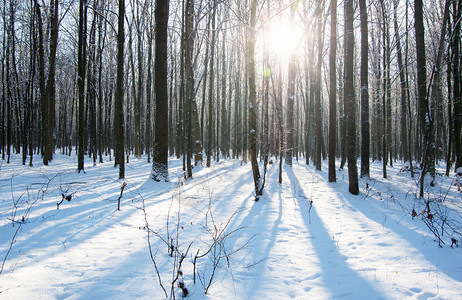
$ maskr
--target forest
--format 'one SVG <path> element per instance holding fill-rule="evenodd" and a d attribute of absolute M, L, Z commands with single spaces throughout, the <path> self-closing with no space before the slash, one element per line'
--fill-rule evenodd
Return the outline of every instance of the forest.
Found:
<path fill-rule="evenodd" d="M 416 167 L 435 178 L 435 163 L 446 161 L 448 175 L 462 167 L 460 79 L 460 3 L 456 1 L 345 1 L 343 8 L 335 1 L 171 1 L 163 6 L 152 1 L 48 1 L 5 1 L 2 8 L 2 60 L 1 145 L 2 159 L 8 161 L 12 153 L 22 153 L 23 164 L 33 165 L 35 156 L 46 165 L 52 162 L 54 152 L 77 153 L 79 170 L 84 170 L 84 154 L 89 154 L 94 164 L 103 162 L 103 155 L 113 154 L 120 178 L 124 177 L 125 156 L 129 154 L 139 157 L 146 152 L 148 161 L 153 158 L 153 167 L 167 164 L 167 156 L 183 157 L 186 176 L 191 177 L 193 165 L 239 157 L 245 162 L 281 155 L 290 166 L 292 158 L 302 158 L 320 169 L 322 160 L 329 160 L 329 181 L 335 181 L 335 158 L 341 158 L 340 169 L 348 162 L 351 193 L 358 194 L 357 176 L 369 176 L 369 162 L 378 160 L 383 163 L 382 177 L 387 178 L 387 167 L 398 161 L 404 161 L 411 171 Z M 361 160 L 358 174 L 356 158 Z"/>
<path fill-rule="evenodd" d="M 95 198 L 118 200 L 118 211 L 130 201 L 144 214 L 143 225 L 133 225 L 147 235 L 150 256 L 161 291 L 160 298 L 188 297 L 182 266 L 186 255 L 194 257 L 194 285 L 197 275 L 207 295 L 225 258 L 230 271 L 230 257 L 245 248 L 252 238 L 242 241 L 232 239 L 255 221 L 243 219 L 240 227 L 232 227 L 242 211 L 224 210 L 220 227 L 211 212 L 229 196 L 222 196 L 216 206 L 211 186 L 215 186 L 219 195 L 228 195 L 218 179 L 225 175 L 230 184 L 255 203 L 275 200 L 277 187 L 305 204 L 295 205 L 297 210 L 305 209 L 299 221 L 309 227 L 322 217 L 322 206 L 315 212 L 316 199 L 339 193 L 368 218 L 380 222 L 370 207 L 354 202 L 355 197 L 393 202 L 394 207 L 412 220 L 420 219 L 419 235 L 425 230 L 439 246 L 457 247 L 462 235 L 462 210 L 460 206 L 462 182 L 462 53 L 461 36 L 462 0 L 140 0 L 0 0 L 1 77 L 0 130 L 0 194 L 12 199 L 2 201 L 2 226 L 13 225 L 13 236 L 0 239 L 1 277 L 18 235 L 33 217 L 46 221 L 53 209 L 52 218 L 79 195 L 81 200 L 91 200 L 90 188 L 80 183 L 94 182 L 93 189 L 105 190 L 103 174 L 114 193 L 100 194 Z M 180 198 L 206 202 L 199 210 L 204 214 L 205 225 L 193 233 L 200 236 L 204 227 L 212 239 L 196 254 L 179 237 L 178 230 L 187 224 Z M 173 279 L 162 281 L 168 271 L 158 264 L 153 238 L 168 248 L 173 260 Z M 149 218 L 157 210 L 147 204 L 151 195 L 166 214 L 166 236 L 162 232 L 164 224 Z M 347 284 L 353 291 L 348 297 L 383 295 L 372 287 L 357 295 L 353 289 L 364 280 L 358 275 Z M 462 281 L 449 266 L 442 272 L 453 280 L 445 296 L 452 297 Z M 46 181 L 37 192 L 26 174 L 35 174 Z M 196 261 L 208 256 L 215 253 L 202 273 L 196 270 Z M 42 202 L 51 204 L 47 213 L 35 215 L 32 207 Z M 160 194 L 150 194 L 149 189 L 163 191 L 179 201 L 164 203 Z M 314 297 L 327 298 L 344 296 L 315 290 Z M 411 289 L 416 297 L 433 295 L 423 288 Z M 193 196 L 193 187 L 200 189 L 205 181 L 208 193 Z M 96 288 L 91 290 L 87 297 L 101 296 Z M 321 222 L 318 229 L 335 237 Z M 384 297 L 410 296 L 401 291 Z M 52 298 L 69 297 L 65 294 L 46 294 Z M 302 297 L 306 291 L 295 291 L 295 297 Z M 257 296 L 247 290 L 245 299 Z M 335 208 L 350 209 L 347 203 Z M 337 240 L 337 254 L 343 253 Z M 234 203 L 244 210 L 253 208 Z M 228 279 L 218 279 L 225 287 Z M 257 225 L 257 229 L 268 230 L 264 225 Z M 115 218 L 112 212 L 103 219 Z M 351 270 L 345 265 L 346 278 Z M 328 241 L 320 249 L 330 248 Z M 288 297 L 284 292 L 276 298 Z M 126 220 L 119 216 L 119 225 Z"/>

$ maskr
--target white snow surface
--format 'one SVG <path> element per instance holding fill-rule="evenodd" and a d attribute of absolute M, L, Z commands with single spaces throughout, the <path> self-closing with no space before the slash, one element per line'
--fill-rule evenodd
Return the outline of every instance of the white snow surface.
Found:
<path fill-rule="evenodd" d="M 167 294 L 171 296 L 174 261 L 164 240 L 178 241 L 179 253 L 186 253 L 180 277 L 188 290 L 190 299 L 462 299 L 462 247 L 450 247 L 450 237 L 444 237 L 445 244 L 440 248 L 433 235 L 418 217 L 412 218 L 409 213 L 413 207 L 421 211 L 423 206 L 414 196 L 418 192 L 417 179 L 411 179 L 409 173 L 399 171 L 402 165 L 388 167 L 388 179 L 381 178 L 381 163 L 371 165 L 371 179 L 360 179 L 360 196 L 349 195 L 347 170 L 337 170 L 338 183 L 328 183 L 326 161 L 321 172 L 294 159 L 292 168 L 284 166 L 282 184 L 278 184 L 278 161 L 269 166 L 264 193 L 255 203 L 251 166 L 238 160 L 222 160 L 211 167 L 194 167 L 192 179 L 184 180 L 181 160 L 169 159 L 170 183 L 157 183 L 150 179 L 151 164 L 143 159 L 130 158 L 125 170 L 126 180 L 118 180 L 118 171 L 110 161 L 92 166 L 87 156 L 85 173 L 77 173 L 77 158 L 57 154 L 49 166 L 44 166 L 36 160 L 34 167 L 22 166 L 20 156 L 13 156 L 10 165 L 1 160 L 0 179 L 0 259 L 4 264 L 0 279 L 0 299 L 165 299 L 148 247 L 146 219 L 149 225 L 152 254 Z M 454 177 L 439 176 L 433 194 L 447 194 L 445 202 L 460 210 L 462 193 L 452 186 Z M 218 246 L 197 261 L 195 285 L 192 261 L 196 253 L 205 254 L 213 243 L 212 235 L 222 229 L 226 236 Z M 212 274 L 213 258 L 219 259 L 208 293 L 203 293 Z M 65 201 L 56 209 L 62 193 L 73 196 L 71 201 Z M 121 200 L 121 210 L 117 211 L 117 203 L 124 181 L 126 185 Z M 173 287 L 177 299 L 182 297 L 176 282 Z M 221 248 L 221 256 L 212 254 Z"/>

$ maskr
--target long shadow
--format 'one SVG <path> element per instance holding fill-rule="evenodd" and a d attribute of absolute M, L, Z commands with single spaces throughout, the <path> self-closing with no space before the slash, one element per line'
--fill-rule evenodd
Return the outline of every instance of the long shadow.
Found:
<path fill-rule="evenodd" d="M 122 249 L 116 250 L 119 254 L 113 257 L 108 256 L 102 257 L 97 266 L 94 265 L 92 269 L 74 270 L 73 275 L 79 275 L 78 284 L 74 285 L 66 285 L 66 287 L 61 293 L 56 295 L 57 299 L 73 298 L 76 294 L 81 299 L 122 299 L 126 298 L 143 299 L 147 297 L 153 299 L 163 299 L 164 295 L 157 279 L 155 269 L 149 257 L 149 252 L 146 244 L 141 244 L 141 247 L 133 248 L 132 244 L 128 249 Z M 157 266 L 162 270 L 168 269 L 171 265 L 169 258 L 165 258 L 166 254 L 157 253 L 156 260 Z M 163 276 L 163 285 L 169 293 L 170 276 Z M 120 251 L 125 251 L 124 255 L 120 257 Z M 159 246 L 153 243 L 154 250 Z M 59 291 L 59 286 L 58 288 L 54 290 Z"/>
<path fill-rule="evenodd" d="M 128 291 L 131 295 L 136 294 L 143 297 L 147 296 L 142 291 L 155 292 L 158 296 L 163 294 L 156 280 L 154 268 L 150 265 L 145 266 L 147 253 L 145 248 L 141 249 L 134 249 L 130 256 L 123 259 L 109 270 L 100 272 L 102 274 L 92 274 L 92 278 L 85 278 L 86 286 L 81 293 L 83 298 L 110 298 L 119 296 L 121 291 Z M 149 199 L 146 203 L 146 208 L 156 206 L 156 203 L 167 201 L 171 198 L 176 185 L 153 184 L 149 179 L 138 187 L 146 198 L 145 200 Z M 233 184 L 226 190 L 226 194 L 222 193 L 214 195 L 212 197 L 224 197 L 235 194 L 241 187 L 237 184 Z M 210 179 L 205 178 L 203 172 L 197 181 L 191 181 L 191 186 L 185 185 L 183 192 L 186 192 L 197 185 Z M 227 172 L 227 168 L 220 167 L 207 175 L 212 177 L 220 176 Z M 122 277 L 126 287 L 116 288 L 114 289 L 111 281 L 120 282 Z M 253 207 L 250 214 L 260 217 L 261 208 Z M 160 269 L 164 269 L 164 264 L 168 264 L 168 260 L 164 261 L 161 259 L 157 262 Z M 242 206 L 248 201 L 252 201 L 252 194 L 249 190 L 249 196 L 244 198 Z M 150 279 L 145 282 L 137 282 L 136 277 L 142 277 Z M 66 297 L 72 294 L 72 291 L 66 291 L 61 297 Z M 137 284 L 141 285 L 139 293 L 136 288 Z M 141 269 L 133 265 L 144 265 Z M 145 276 L 146 272 L 152 276 Z M 159 201 L 159 196 L 164 199 Z M 170 288 L 166 285 L 168 292 Z M 145 286 L 149 286 L 148 290 Z M 165 196 L 160 195 L 165 193 Z"/>
<path fill-rule="evenodd" d="M 115 204 L 109 203 L 102 200 L 101 201 L 90 203 L 80 203 L 77 206 L 60 209 L 59 211 L 49 212 L 36 218 L 35 222 L 42 222 L 37 226 L 29 227 L 30 224 L 26 223 L 22 228 L 18 238 L 15 242 L 13 249 L 8 258 L 9 261 L 14 261 L 20 255 L 36 253 L 40 253 L 44 255 L 47 248 L 59 245 L 63 246 L 63 251 L 67 251 L 70 247 L 75 247 L 92 237 L 97 233 L 103 234 L 110 227 L 106 224 L 108 218 L 116 216 L 118 221 L 122 222 L 136 212 L 135 210 L 127 210 L 117 213 Z M 44 216 L 44 221 L 40 220 Z"/>
<path fill-rule="evenodd" d="M 229 211 L 229 206 L 232 202 L 235 208 L 231 210 L 231 214 L 232 213 L 236 212 L 228 227 L 230 231 L 238 228 L 243 224 L 242 222 L 238 224 L 239 220 L 241 220 L 242 216 L 247 210 L 245 209 L 249 201 L 253 202 L 254 197 L 254 193 L 252 187 L 248 190 L 243 190 L 240 184 L 242 182 L 250 182 L 253 180 L 252 175 L 250 168 L 238 180 L 234 180 L 226 189 L 221 192 L 214 193 L 210 196 L 212 196 L 213 213 L 216 216 L 221 216 L 226 215 Z M 234 195 L 246 195 L 248 192 L 248 196 L 242 198 L 242 200 L 239 205 L 234 205 L 235 200 L 229 203 L 223 203 L 222 200 L 224 198 L 231 198 L 236 196 Z M 229 172 L 225 170 L 224 172 L 220 172 L 219 177 Z M 239 166 L 236 168 L 245 168 L 245 166 Z M 227 180 L 222 182 L 228 182 Z M 220 204 L 222 205 L 215 205 Z"/>
<path fill-rule="evenodd" d="M 241 246 L 250 240 L 250 248 L 241 250 L 250 252 L 244 262 L 250 268 L 242 274 L 245 279 L 245 284 L 249 289 L 246 294 L 250 300 L 260 291 L 265 288 L 262 274 L 265 274 L 265 267 L 270 257 L 270 253 L 275 244 L 279 226 L 282 224 L 282 197 L 280 188 L 279 190 L 279 208 L 277 220 L 273 221 L 270 215 L 271 211 L 269 207 L 271 200 L 267 192 L 268 186 L 265 187 L 263 197 L 257 202 L 254 201 L 254 191 L 249 191 L 249 195 L 243 199 L 242 203 L 238 208 L 239 210 L 229 225 L 229 230 L 235 230 L 241 228 L 245 228 L 245 230 L 239 238 L 234 238 L 229 240 L 226 246 L 229 249 L 234 249 Z M 249 210 L 245 209 L 246 205 L 251 200 L 252 206 Z M 249 180 L 252 180 L 250 170 L 247 175 Z M 245 181 L 245 178 L 240 178 L 239 182 Z M 268 178 L 271 171 L 269 169 Z M 233 192 L 228 193 L 233 195 Z"/>
<path fill-rule="evenodd" d="M 117 211 L 117 205 L 118 187 L 111 184 L 112 188 L 105 186 L 93 186 L 99 192 L 87 193 L 73 199 L 70 203 L 64 202 L 57 211 L 54 197 L 40 203 L 32 210 L 41 212 L 32 217 L 24 224 L 7 261 L 15 261 L 19 255 L 32 255 L 32 248 L 34 253 L 45 254 L 46 249 L 58 245 L 62 245 L 63 252 L 74 247 L 93 237 L 95 233 L 102 234 L 111 228 L 109 218 L 113 219 L 121 225 L 134 214 L 139 213 L 137 209 L 130 207 L 133 198 L 137 196 L 135 191 L 127 191 L 122 199 L 121 212 Z M 166 199 L 170 198 L 168 185 L 165 189 L 157 190 L 153 196 L 157 197 L 154 202 L 151 198 L 150 204 L 154 205 L 165 200 L 161 195 L 167 192 Z M 6 240 L 1 242 L 7 242 L 10 237 L 16 229 L 11 227 L 11 223 L 0 227 L 0 233 Z M 151 187 L 148 180 L 140 186 Z M 140 226 L 143 220 L 140 216 Z M 101 191 L 105 192 L 102 198 Z M 40 223 L 38 226 L 33 223 Z M 112 190 L 109 194 L 108 190 Z"/>
<path fill-rule="evenodd" d="M 247 294 L 249 299 L 256 297 L 261 290 L 265 288 L 264 274 L 267 273 L 265 269 L 270 258 L 270 251 L 274 248 L 281 223 L 282 225 L 282 192 L 281 187 L 277 184 L 278 202 L 278 208 L 276 221 L 271 213 L 272 212 L 269 201 L 273 201 L 270 196 L 274 194 L 267 185 L 263 191 L 263 195 L 258 202 L 254 202 L 254 193 L 252 192 L 245 200 L 242 207 L 249 201 L 253 202 L 252 208 L 248 211 L 242 211 L 241 213 L 248 212 L 244 218 L 236 218 L 230 228 L 236 229 L 242 227 L 250 226 L 250 232 L 255 233 L 253 237 L 246 235 L 244 239 L 252 238 L 251 243 L 251 249 L 249 255 L 253 260 L 245 262 L 249 265 L 255 265 L 242 274 L 245 277 L 251 277 L 251 279 L 246 281 L 245 286 L 249 287 Z M 276 177 L 275 168 L 269 167 L 267 177 L 267 182 L 276 182 Z M 239 224 L 235 224 L 237 220 L 241 220 Z M 235 246 L 232 242 L 230 246 Z"/>
<path fill-rule="evenodd" d="M 252 220 L 256 214 L 259 217 L 255 220 L 255 224 L 259 224 L 256 229 L 259 234 L 253 241 L 252 245 L 256 245 L 253 248 L 255 255 L 261 255 L 255 258 L 258 262 L 261 258 L 261 262 L 257 265 L 252 282 L 249 286 L 252 288 L 248 291 L 249 299 L 251 299 L 264 288 L 265 283 L 263 274 L 266 274 L 265 269 L 266 266 L 270 257 L 270 253 L 276 243 L 276 238 L 278 234 L 279 228 L 282 223 L 282 198 L 281 189 L 279 188 L 278 200 L 279 202 L 278 215 L 276 220 L 272 224 L 271 230 L 268 226 L 263 226 L 263 224 L 268 223 L 267 225 L 270 225 L 268 221 L 268 211 L 263 209 L 270 205 L 267 203 L 262 203 L 262 206 L 257 204 L 253 206 L 248 216 Z M 246 224 L 247 218 L 245 218 L 242 224 Z M 257 246 L 263 246 L 265 247 L 259 250 Z"/>
<path fill-rule="evenodd" d="M 212 167 L 208 167 L 196 166 L 193 171 L 193 176 L 187 180 L 183 181 L 182 190 L 183 192 L 187 192 L 202 185 L 211 180 L 211 178 L 216 178 L 225 175 L 229 172 L 229 166 L 225 164 L 221 163 L 217 165 L 212 165 Z M 184 175 L 184 171 L 180 168 L 173 169 L 169 169 L 170 174 L 169 174 L 171 182 L 176 182 L 182 179 Z"/>
<path fill-rule="evenodd" d="M 157 294 L 158 283 L 155 279 L 155 271 L 150 261 L 147 246 L 133 248 L 129 242 L 130 247 L 125 247 L 119 250 L 115 248 L 108 252 L 102 251 L 101 260 L 95 264 L 90 261 L 81 261 L 86 267 L 78 266 L 74 269 L 65 269 L 63 275 L 67 274 L 71 277 L 77 276 L 75 285 L 66 284 L 63 286 L 61 282 L 51 282 L 49 287 L 53 290 L 58 299 L 73 297 L 78 294 L 81 299 L 112 298 L 118 298 L 128 291 L 130 295 L 137 295 L 141 298 L 147 295 L 138 292 L 141 291 L 152 293 L 154 291 L 156 295 L 162 295 L 161 289 Z M 59 237 L 64 237 L 68 242 L 63 251 L 68 251 L 78 248 L 80 244 L 95 236 L 95 234 L 104 235 L 113 228 L 112 221 L 107 221 L 108 217 L 114 218 L 119 224 L 140 211 L 133 208 L 126 208 L 119 212 L 115 210 L 114 204 L 101 199 L 97 201 L 92 201 L 91 195 L 86 195 L 85 204 L 74 207 L 66 207 L 68 212 L 64 218 L 58 218 L 62 223 L 59 227 L 53 226 L 54 220 L 47 220 L 46 228 L 42 228 L 22 241 L 26 256 L 39 254 L 41 256 L 48 246 L 59 246 L 60 242 Z M 87 224 L 89 217 L 97 218 L 96 223 Z M 139 278 L 143 278 L 143 288 L 139 288 Z M 168 260 L 160 262 L 164 270 Z M 114 282 L 122 282 L 121 286 L 114 287 Z M 10 260 L 16 260 L 16 255 L 11 255 Z M 40 259 L 37 263 L 41 266 L 44 260 Z M 25 266 L 30 268 L 30 263 L 35 264 L 32 260 Z M 124 251 L 122 256 L 114 253 Z M 105 224 L 97 225 L 105 220 Z M 52 256 L 60 254 L 53 252 Z M 64 208 L 59 212 L 64 213 Z"/>
<path fill-rule="evenodd" d="M 384 298 L 381 292 L 375 289 L 370 282 L 362 277 L 345 262 L 347 258 L 339 253 L 335 244 L 317 213 L 315 207 L 311 207 L 311 212 L 309 212 L 308 202 L 300 200 L 310 199 L 305 194 L 291 167 L 285 169 L 291 183 L 292 189 L 297 189 L 299 196 L 297 198 L 299 202 L 304 222 L 311 234 L 313 246 L 319 258 L 322 271 L 322 277 L 326 288 L 331 291 L 331 298 L 342 298 L 344 297 L 356 299 L 373 299 Z"/>
<path fill-rule="evenodd" d="M 246 207 L 246 203 L 250 201 L 254 202 L 254 198 L 255 194 L 253 189 L 249 191 L 249 195 L 243 199 L 241 205 L 237 206 L 238 212 L 230 223 L 229 228 L 234 229 L 247 226 L 244 220 L 249 220 L 250 211 L 247 215 L 243 220 L 239 222 L 241 220 L 241 216 L 246 212 L 245 207 Z M 264 189 L 264 197 L 261 197 L 262 201 L 255 202 L 251 209 L 252 212 L 257 206 L 258 208 L 260 203 L 263 203 L 269 199 L 266 192 L 268 188 L 268 183 Z M 240 178 L 238 182 L 248 182 L 253 180 L 252 174 L 250 169 L 246 174 L 247 178 Z M 273 168 L 269 167 L 267 175 L 267 182 L 272 182 L 269 178 L 273 171 Z M 239 190 L 237 186 L 234 191 L 235 192 L 229 191 L 228 194 L 232 195 Z"/>
<path fill-rule="evenodd" d="M 359 205 L 358 201 L 363 201 L 365 200 L 349 198 L 342 195 L 338 195 L 339 199 L 348 205 L 355 208 L 363 214 L 369 219 L 391 230 L 396 234 L 400 236 L 407 241 L 418 251 L 424 256 L 426 260 L 432 264 L 440 271 L 449 277 L 462 283 L 462 274 L 461 270 L 462 266 L 460 262 L 458 267 L 455 266 L 454 255 L 445 256 L 444 251 L 449 249 L 439 249 L 436 241 L 432 238 L 428 238 L 428 243 L 423 244 L 423 239 L 426 239 L 421 234 L 398 222 L 390 221 L 385 222 L 382 215 L 372 211 L 371 209 L 367 209 L 364 205 Z M 454 249 L 454 251 L 458 251 L 458 257 L 462 259 L 462 255 L 458 249 Z M 381 211 L 381 208 L 376 208 L 375 211 Z M 426 231 L 429 230 L 425 228 L 422 230 Z M 422 221 L 416 220 L 414 222 L 420 222 Z M 416 226 L 422 226 L 420 223 Z M 461 262 L 460 259 L 455 261 Z"/>
<path fill-rule="evenodd" d="M 346 192 L 344 193 L 333 190 L 339 200 L 348 206 L 357 210 L 369 219 L 392 231 L 407 241 L 418 251 L 432 264 L 440 271 L 449 277 L 462 283 L 461 263 L 459 267 L 455 267 L 453 260 L 454 256 L 446 256 L 438 250 L 444 251 L 446 249 L 438 249 L 437 242 L 434 242 L 433 238 L 428 238 L 429 243 L 424 245 L 422 243 L 424 238 L 422 234 L 413 230 L 401 223 L 392 221 L 385 222 L 382 213 L 377 213 L 383 211 L 383 203 L 372 198 L 367 200 L 368 206 L 364 205 L 364 200 L 359 197 L 346 197 L 347 188 L 340 188 L 338 189 Z M 327 172 L 320 172 L 319 174 L 326 183 L 327 181 Z M 422 227 L 424 232 L 428 230 L 420 224 L 416 225 Z M 462 256 L 459 251 L 459 258 L 462 258 Z M 417 220 L 416 220 L 416 222 L 422 222 Z"/>

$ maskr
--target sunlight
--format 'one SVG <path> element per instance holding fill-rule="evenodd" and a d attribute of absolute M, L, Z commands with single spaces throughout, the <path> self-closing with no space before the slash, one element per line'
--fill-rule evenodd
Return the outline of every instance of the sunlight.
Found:
<path fill-rule="evenodd" d="M 303 30 L 298 26 L 291 26 L 290 21 L 285 19 L 286 22 L 282 22 L 282 21 L 271 24 L 267 33 L 267 44 L 269 48 L 270 52 L 275 53 L 278 57 L 282 59 L 287 58 L 293 53 L 297 53 L 297 49 L 298 49 L 303 38 Z"/>

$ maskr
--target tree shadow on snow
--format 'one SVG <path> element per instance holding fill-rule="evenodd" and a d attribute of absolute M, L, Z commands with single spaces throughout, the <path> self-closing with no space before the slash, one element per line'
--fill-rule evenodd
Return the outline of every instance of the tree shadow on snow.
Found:
<path fill-rule="evenodd" d="M 381 208 L 376 206 L 377 204 L 376 199 L 370 199 L 370 203 L 369 207 L 362 205 L 358 201 L 368 201 L 361 198 L 346 197 L 342 194 L 337 194 L 338 199 L 347 205 L 356 209 L 369 219 L 392 231 L 408 242 L 419 252 L 423 255 L 428 262 L 432 264 L 440 271 L 451 278 L 460 282 L 462 281 L 462 273 L 459 268 L 455 267 L 453 258 L 456 257 L 452 255 L 446 256 L 444 255 L 445 251 L 458 251 L 454 254 L 460 256 L 461 258 L 459 249 L 450 249 L 447 246 L 442 249 L 440 249 L 434 237 L 427 237 L 418 232 L 391 218 L 387 219 L 384 215 Z M 422 221 L 415 219 L 416 225 L 419 228 L 423 228 L 424 232 L 429 229 L 424 228 Z"/>
<path fill-rule="evenodd" d="M 382 293 L 374 288 L 373 285 L 350 267 L 346 261 L 348 258 L 340 254 L 335 243 L 324 226 L 322 221 L 318 215 L 314 206 L 309 210 L 309 199 L 305 194 L 291 167 L 286 167 L 285 170 L 291 183 L 292 189 L 298 189 L 294 193 L 299 192 L 297 197 L 304 222 L 310 233 L 312 243 L 320 261 L 320 266 L 322 270 L 322 278 L 326 288 L 330 290 L 332 298 L 351 297 L 359 299 L 372 299 L 383 298 Z"/>
<path fill-rule="evenodd" d="M 353 196 L 348 193 L 348 180 L 347 176 L 343 180 L 344 189 L 341 185 L 343 184 L 338 182 L 336 188 L 332 191 L 344 206 L 348 207 L 352 210 L 356 210 L 363 214 L 368 219 L 379 224 L 395 233 L 411 244 L 418 252 L 424 256 L 427 261 L 436 267 L 440 271 L 451 278 L 460 282 L 462 281 L 462 275 L 461 268 L 454 265 L 454 257 L 461 257 L 459 249 L 454 249 L 454 255 L 443 255 L 449 250 L 447 246 L 441 250 L 433 237 L 427 237 L 416 231 L 410 228 L 401 222 L 404 218 L 410 219 L 410 216 L 402 212 L 404 217 L 398 220 L 391 217 L 387 218 L 387 208 L 384 212 L 383 201 L 379 201 L 373 197 L 365 199 L 362 197 Z M 430 233 L 420 220 L 415 219 L 414 221 L 417 228 L 421 228 L 425 232 Z M 317 172 L 324 182 L 328 181 L 328 175 L 326 171 Z M 359 182 L 365 184 L 364 178 Z M 365 201 L 368 203 L 364 206 Z"/>
<path fill-rule="evenodd" d="M 254 204 L 251 210 L 241 224 L 255 224 L 255 231 L 257 234 L 252 241 L 252 247 L 257 264 L 255 272 L 253 274 L 252 282 L 249 286 L 252 288 L 248 291 L 249 298 L 252 298 L 264 288 L 265 283 L 264 274 L 267 274 L 266 269 L 270 254 L 276 243 L 276 239 L 282 222 L 282 201 L 283 201 L 281 189 L 279 189 L 278 198 L 278 203 L 277 218 L 273 221 L 273 216 L 269 215 L 270 211 L 268 202 L 264 202 L 267 197 L 263 197 L 259 204 Z"/>

